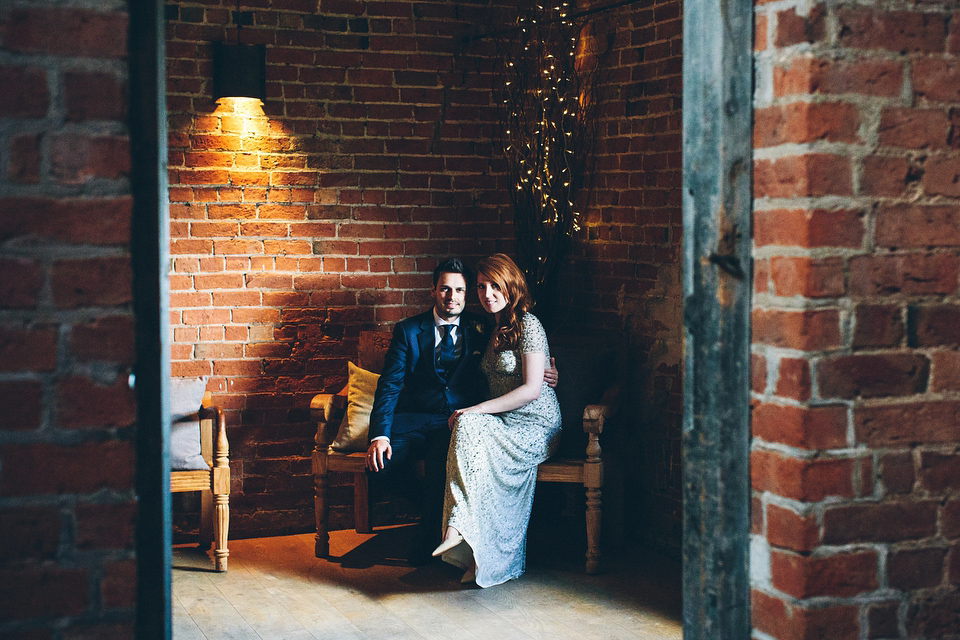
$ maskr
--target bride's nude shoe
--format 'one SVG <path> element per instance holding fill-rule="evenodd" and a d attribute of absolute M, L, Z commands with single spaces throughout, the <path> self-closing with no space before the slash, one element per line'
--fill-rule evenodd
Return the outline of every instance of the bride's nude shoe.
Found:
<path fill-rule="evenodd" d="M 475 564 L 464 573 L 460 581 L 461 584 L 471 584 L 476 582 L 476 566 Z"/>
<path fill-rule="evenodd" d="M 460 544 L 463 540 L 463 536 L 456 530 L 451 530 L 454 532 L 443 539 L 440 545 L 432 552 L 432 556 L 436 557 L 453 548 Z"/>

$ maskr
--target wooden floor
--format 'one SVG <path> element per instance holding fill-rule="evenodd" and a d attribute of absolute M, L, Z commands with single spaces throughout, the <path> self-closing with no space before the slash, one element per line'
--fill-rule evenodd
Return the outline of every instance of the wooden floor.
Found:
<path fill-rule="evenodd" d="M 195 547 L 179 546 L 174 549 L 173 592 L 174 640 L 262 639 L 267 640 L 350 639 L 363 640 L 406 639 L 534 639 L 681 639 L 679 565 L 654 557 L 608 558 L 603 575 L 585 576 L 580 558 L 528 558 L 527 571 L 520 579 L 487 589 L 459 585 L 460 570 L 439 562 L 413 568 L 395 556 L 407 548 L 409 527 L 390 527 L 365 536 L 349 531 L 332 532 L 330 560 L 314 558 L 312 534 L 230 541 L 229 572 L 213 573 L 211 559 Z"/>

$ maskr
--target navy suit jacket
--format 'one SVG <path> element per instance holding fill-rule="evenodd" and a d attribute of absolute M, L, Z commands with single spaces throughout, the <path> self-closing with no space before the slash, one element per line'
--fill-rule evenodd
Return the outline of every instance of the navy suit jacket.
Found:
<path fill-rule="evenodd" d="M 370 420 L 369 439 L 384 436 L 390 437 L 394 430 L 394 415 L 398 413 L 449 414 L 455 409 L 473 405 L 483 400 L 486 394 L 486 382 L 479 367 L 490 333 L 484 317 L 465 310 L 460 316 L 459 340 L 463 341 L 462 354 L 448 381 L 437 373 L 435 358 L 435 324 L 432 310 L 403 320 L 396 324 L 378 383 Z"/>

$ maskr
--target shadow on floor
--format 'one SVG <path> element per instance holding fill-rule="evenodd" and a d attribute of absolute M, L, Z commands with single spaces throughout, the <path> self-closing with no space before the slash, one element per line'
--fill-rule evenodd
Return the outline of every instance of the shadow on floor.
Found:
<path fill-rule="evenodd" d="M 177 544 L 174 551 L 172 569 L 176 571 L 195 572 L 206 573 L 220 573 L 215 570 L 214 562 L 208 550 L 193 544 Z M 205 566 L 208 562 L 209 566 Z"/>
<path fill-rule="evenodd" d="M 600 575 L 592 576 L 585 574 L 585 538 L 562 528 L 558 530 L 543 529 L 531 531 L 528 543 L 527 576 L 543 581 L 561 584 L 580 583 L 586 588 L 600 589 L 621 607 L 654 610 L 667 617 L 680 620 L 682 607 L 681 562 L 642 548 L 633 548 L 616 551 L 605 550 Z M 463 588 L 458 583 L 463 572 L 436 559 L 417 567 L 410 566 L 406 559 L 413 542 L 415 524 L 375 528 L 374 534 L 362 536 L 351 531 L 331 532 L 331 555 L 318 571 L 332 580 L 331 568 L 339 566 L 336 578 L 366 592 L 380 594 L 404 590 L 411 592 L 432 592 Z M 392 580 L 370 579 L 377 575 L 384 577 L 385 572 L 392 574 Z"/>
<path fill-rule="evenodd" d="M 375 535 L 338 557 L 330 556 L 329 561 L 338 562 L 343 568 L 358 569 L 366 569 L 377 565 L 394 566 L 409 566 L 407 559 L 413 540 L 415 525 L 405 525 L 377 529 Z"/>

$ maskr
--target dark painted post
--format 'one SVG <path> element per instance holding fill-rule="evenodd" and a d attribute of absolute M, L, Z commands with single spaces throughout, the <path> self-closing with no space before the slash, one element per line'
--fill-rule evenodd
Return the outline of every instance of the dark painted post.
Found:
<path fill-rule="evenodd" d="M 136 349 L 137 448 L 136 489 L 139 503 L 136 534 L 137 578 L 136 635 L 137 640 L 168 640 L 172 637 L 171 572 L 172 557 L 169 431 L 163 426 L 169 422 L 168 385 L 170 370 L 169 335 L 168 227 L 166 95 L 165 82 L 165 26 L 162 16 L 163 4 L 157 0 L 128 0 L 129 18 L 129 117 L 131 152 L 131 188 L 133 199 L 131 252 L 132 256 Z"/>
<path fill-rule="evenodd" d="M 683 160 L 685 379 L 683 433 L 684 461 L 684 639 L 743 640 L 750 637 L 748 561 L 750 488 L 749 479 L 749 367 L 751 279 L 751 162 L 753 9 L 751 0 L 688 0 L 684 1 Z"/>

